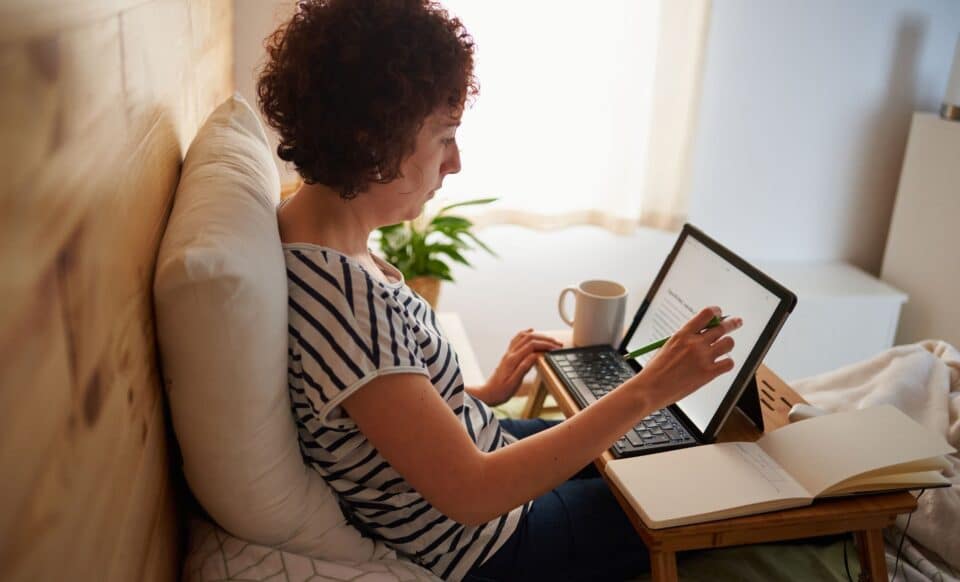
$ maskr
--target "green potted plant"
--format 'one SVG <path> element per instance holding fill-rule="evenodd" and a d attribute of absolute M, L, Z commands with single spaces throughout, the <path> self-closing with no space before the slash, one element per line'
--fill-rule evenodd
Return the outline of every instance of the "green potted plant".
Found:
<path fill-rule="evenodd" d="M 483 198 L 443 206 L 432 218 L 424 214 L 414 220 L 379 228 L 379 246 L 384 259 L 398 268 L 403 274 L 408 285 L 435 308 L 437 303 L 441 281 L 453 281 L 449 261 L 454 261 L 472 267 L 462 252 L 479 247 L 494 256 L 498 256 L 472 232 L 473 223 L 464 217 L 447 214 L 451 209 L 464 206 L 492 203 L 497 198 Z"/>

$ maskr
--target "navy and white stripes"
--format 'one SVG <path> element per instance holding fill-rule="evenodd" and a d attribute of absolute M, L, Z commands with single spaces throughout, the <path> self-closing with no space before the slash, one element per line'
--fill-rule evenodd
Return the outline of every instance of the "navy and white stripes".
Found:
<path fill-rule="evenodd" d="M 374 278 L 357 262 L 329 248 L 301 243 L 284 245 L 288 277 L 289 307 L 289 345 L 288 376 L 291 399 L 305 461 L 319 472 L 346 505 L 352 521 L 444 579 L 461 579 L 473 565 L 491 556 L 513 532 L 530 503 L 481 526 L 465 526 L 446 517 L 431 506 L 379 455 L 339 404 L 376 376 L 392 373 L 412 373 L 426 375 L 481 451 L 491 451 L 506 445 L 508 440 L 489 407 L 466 393 L 456 353 L 440 331 L 434 311 L 402 282 L 402 274 L 377 258 L 379 267 L 399 282 L 389 284 Z"/>

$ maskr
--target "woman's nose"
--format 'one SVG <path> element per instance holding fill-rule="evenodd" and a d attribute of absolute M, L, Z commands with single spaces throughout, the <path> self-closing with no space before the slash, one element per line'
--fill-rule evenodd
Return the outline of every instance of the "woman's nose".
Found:
<path fill-rule="evenodd" d="M 460 155 L 458 146 L 454 144 L 451 149 L 450 153 L 446 157 L 443 162 L 440 169 L 442 175 L 455 174 L 461 170 L 461 166 Z"/>

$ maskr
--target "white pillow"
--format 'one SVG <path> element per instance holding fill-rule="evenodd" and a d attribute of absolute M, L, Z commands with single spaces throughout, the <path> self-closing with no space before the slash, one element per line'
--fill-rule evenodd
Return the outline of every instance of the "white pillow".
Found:
<path fill-rule="evenodd" d="M 185 476 L 195 496 L 211 516 L 228 531 L 247 540 L 318 558 L 363 561 L 393 554 L 383 543 L 376 544 L 348 525 L 331 490 L 317 473 L 307 468 L 302 461 L 287 390 L 287 293 L 285 267 L 276 219 L 279 190 L 279 177 L 256 113 L 238 94 L 218 107 L 200 129 L 186 155 L 172 213 L 160 247 L 154 287 L 158 333 L 164 377 L 175 431 L 182 452 Z"/>

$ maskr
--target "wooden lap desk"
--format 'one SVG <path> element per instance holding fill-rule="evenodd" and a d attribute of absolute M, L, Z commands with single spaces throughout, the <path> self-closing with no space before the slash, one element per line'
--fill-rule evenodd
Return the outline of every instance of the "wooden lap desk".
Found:
<path fill-rule="evenodd" d="M 906 492 L 816 501 L 810 506 L 706 523 L 655 530 L 647 528 L 614 484 L 605 476 L 604 467 L 614 457 L 607 451 L 594 462 L 649 550 L 652 580 L 660 582 L 677 580 L 676 555 L 678 551 L 721 547 L 853 532 L 860 558 L 862 572 L 860 580 L 887 581 L 887 575 L 882 530 L 893 524 L 897 514 L 914 511 L 917 504 L 913 496 Z M 765 366 L 761 365 L 756 375 L 766 429 L 773 430 L 787 423 L 787 414 L 792 405 L 804 400 Z M 542 355 L 537 362 L 540 383 L 529 396 L 528 412 L 536 412 L 547 393 L 551 394 L 564 414 L 569 417 L 579 411 L 579 405 L 569 395 Z M 760 433 L 737 408 L 731 415 L 717 440 L 721 442 L 758 440 Z"/>

